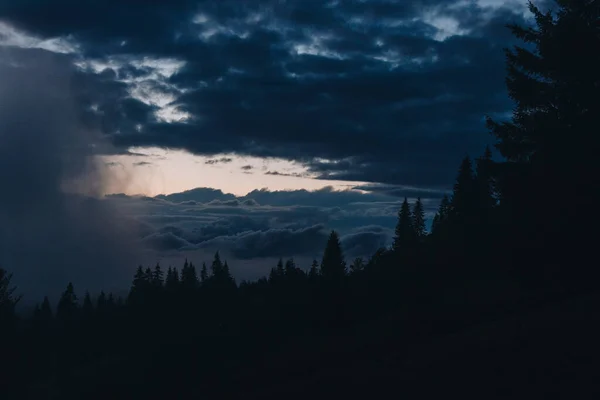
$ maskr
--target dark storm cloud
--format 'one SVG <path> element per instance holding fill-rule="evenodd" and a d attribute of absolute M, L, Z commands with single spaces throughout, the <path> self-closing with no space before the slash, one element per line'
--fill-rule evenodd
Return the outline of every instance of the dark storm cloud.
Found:
<path fill-rule="evenodd" d="M 276 1 L 179 1 L 151 3 L 134 0 L 93 3 L 58 0 L 50 2 L 0 1 L 0 15 L 14 25 L 42 37 L 69 36 L 79 44 L 82 56 L 112 65 L 99 74 L 107 90 L 88 84 L 87 94 L 96 91 L 100 103 L 88 117 L 100 120 L 100 126 L 119 146 L 152 145 L 185 149 L 205 155 L 227 152 L 263 156 L 283 157 L 306 163 L 319 178 L 391 183 L 415 186 L 440 187 L 450 185 L 459 161 L 465 154 L 478 155 L 490 139 L 482 122 L 485 114 L 500 114 L 512 109 L 504 88 L 504 59 L 502 48 L 514 41 L 503 25 L 508 22 L 524 22 L 519 7 L 498 0 L 496 8 L 485 8 L 474 1 L 454 2 L 437 0 L 403 1 L 384 0 L 319 2 L 298 0 Z M 157 92 L 174 97 L 171 107 L 194 116 L 186 122 L 158 122 L 156 112 L 162 107 L 148 100 L 130 99 L 127 90 L 149 75 L 145 94 Z M 159 77 L 152 75 L 156 64 L 140 62 L 145 59 L 157 60 L 163 58 L 185 62 L 175 73 Z M 337 165 L 322 159 L 341 161 Z"/>

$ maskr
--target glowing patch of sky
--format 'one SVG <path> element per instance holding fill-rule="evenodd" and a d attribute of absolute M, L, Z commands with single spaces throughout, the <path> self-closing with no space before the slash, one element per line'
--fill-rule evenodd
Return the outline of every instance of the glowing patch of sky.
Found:
<path fill-rule="evenodd" d="M 136 58 L 130 57 L 109 58 L 102 60 L 84 60 L 76 62 L 77 66 L 83 69 L 89 69 L 96 73 L 100 73 L 107 69 L 111 69 L 115 71 L 118 81 L 128 84 L 130 96 L 148 105 L 156 106 L 160 109 L 155 112 L 156 120 L 167 122 L 184 122 L 192 117 L 189 113 L 179 110 L 175 103 L 179 95 L 186 91 L 173 85 L 166 84 L 166 80 L 185 66 L 186 62 L 181 60 L 170 58 Z M 136 77 L 126 77 L 122 75 L 120 70 L 129 64 L 139 70 L 146 72 Z"/>
<path fill-rule="evenodd" d="M 422 57 L 409 57 L 404 55 L 399 51 L 395 49 L 384 50 L 381 54 L 373 57 L 376 60 L 384 62 L 390 65 L 390 69 L 394 69 L 400 67 L 421 66 L 427 63 L 434 63 L 438 61 L 440 57 L 436 54 L 432 53 Z"/>
<path fill-rule="evenodd" d="M 230 26 L 226 26 L 218 23 L 205 14 L 201 13 L 196 15 L 192 18 L 192 22 L 199 29 L 198 36 L 202 41 L 210 41 L 214 36 L 221 35 L 236 36 L 243 39 L 247 38 L 250 34 L 249 30 L 232 25 Z M 254 14 L 250 16 L 249 15 L 250 21 L 254 19 L 258 22 L 261 17 Z"/>
<path fill-rule="evenodd" d="M 437 10 L 433 9 L 425 12 L 422 17 L 424 22 L 436 28 L 437 32 L 433 35 L 433 39 L 439 41 L 443 41 L 452 36 L 457 36 L 467 35 L 470 31 L 460 28 L 460 23 L 452 17 L 441 15 Z"/>
<path fill-rule="evenodd" d="M 33 48 L 42 49 L 57 53 L 67 54 L 77 52 L 78 48 L 76 44 L 68 37 L 60 37 L 43 39 L 18 30 L 5 22 L 0 21 L 0 46 L 6 46 L 26 48 Z"/>
<path fill-rule="evenodd" d="M 266 159 L 255 157 L 244 157 L 226 154 L 212 157 L 197 156 L 184 151 L 155 148 L 131 148 L 131 152 L 139 155 L 122 155 L 104 156 L 103 160 L 108 167 L 109 174 L 112 178 L 107 189 L 107 193 L 143 194 L 152 196 L 163 193 L 167 194 L 191 189 L 197 187 L 210 187 L 238 195 L 243 195 L 255 189 L 266 188 L 273 190 L 318 189 L 328 186 L 332 186 L 337 189 L 344 189 L 365 183 L 357 182 L 312 179 L 306 172 L 306 168 L 296 163 L 280 159 Z"/>
<path fill-rule="evenodd" d="M 309 35 L 309 41 L 304 43 L 296 43 L 292 45 L 293 52 L 297 55 L 303 55 L 305 54 L 337 59 L 343 59 L 347 58 L 343 54 L 327 49 L 327 42 L 336 38 L 332 34 L 313 33 Z"/>

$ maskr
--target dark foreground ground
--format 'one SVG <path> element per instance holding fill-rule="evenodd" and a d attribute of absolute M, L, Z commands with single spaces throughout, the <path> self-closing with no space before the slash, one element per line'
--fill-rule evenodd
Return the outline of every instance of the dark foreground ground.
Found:
<path fill-rule="evenodd" d="M 349 336 L 345 346 L 329 348 L 324 358 L 321 354 L 297 354 L 284 364 L 281 360 L 265 361 L 267 373 L 261 371 L 260 375 L 274 383 L 266 386 L 257 385 L 246 393 L 247 398 L 303 398 L 319 396 L 379 398 L 398 397 L 405 395 L 409 398 L 434 398 L 440 396 L 455 398 L 468 394 L 482 399 L 499 398 L 548 398 L 554 396 L 573 399 L 600 397 L 600 347 L 597 343 L 600 339 L 600 295 L 595 294 L 572 299 L 482 325 L 475 326 L 468 330 L 411 344 L 394 341 L 393 329 L 386 329 L 386 322 L 381 322 L 382 335 L 362 336 L 360 342 Z M 286 373 L 286 367 L 292 370 L 297 358 L 310 358 L 306 364 L 315 366 L 303 374 Z"/>
<path fill-rule="evenodd" d="M 42 399 L 129 399 L 230 398 L 253 399 L 362 398 L 460 398 L 464 396 L 483 399 L 502 398 L 563 398 L 567 399 L 600 398 L 600 307 L 600 293 L 590 293 L 532 307 L 526 311 L 490 320 L 453 333 L 407 339 L 393 315 L 373 321 L 366 326 L 328 338 L 314 338 L 309 342 L 300 336 L 251 361 L 215 366 L 213 371 L 198 371 L 193 368 L 194 358 L 203 356 L 192 347 L 184 363 L 164 350 L 163 355 L 150 360 L 108 359 L 85 368 L 76 367 L 69 375 L 51 379 L 24 389 L 13 398 Z"/>

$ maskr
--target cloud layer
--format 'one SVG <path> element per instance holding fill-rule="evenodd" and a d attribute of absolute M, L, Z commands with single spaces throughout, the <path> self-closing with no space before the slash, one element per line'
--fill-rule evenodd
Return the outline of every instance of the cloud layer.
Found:
<path fill-rule="evenodd" d="M 319 2 L 298 0 L 272 1 L 172 1 L 165 3 L 148 3 L 135 0 L 88 3 L 59 0 L 50 2 L 0 1 L 0 37 L 6 45 L 52 50 L 72 62 L 80 77 L 79 87 L 88 97 L 81 104 L 90 125 L 98 127 L 120 146 L 164 146 L 204 154 L 230 152 L 259 156 L 275 156 L 301 161 L 322 178 L 389 183 L 440 188 L 449 185 L 459 160 L 465 153 L 478 154 L 489 140 L 482 122 L 485 114 L 501 116 L 512 108 L 504 88 L 504 64 L 502 48 L 514 41 L 503 25 L 509 22 L 524 22 L 524 1 L 469 0 L 451 1 L 358 0 Z"/>
<path fill-rule="evenodd" d="M 139 223 L 138 237 L 145 247 L 159 252 L 165 256 L 182 257 L 199 249 L 208 254 L 217 250 L 229 255 L 234 260 L 252 260 L 285 257 L 304 257 L 320 259 L 329 231 L 335 228 L 341 235 L 343 245 L 348 257 L 369 256 L 379 248 L 390 244 L 397 218 L 397 213 L 402 199 L 386 193 L 366 192 L 354 190 L 337 191 L 329 188 L 313 191 L 300 190 L 282 191 L 256 190 L 239 197 L 209 188 L 199 188 L 185 192 L 152 198 L 117 195 L 108 196 L 106 201 L 122 210 Z M 421 193 L 429 218 L 434 212 L 440 197 Z M 416 194 L 414 189 L 408 188 L 404 195 Z"/>

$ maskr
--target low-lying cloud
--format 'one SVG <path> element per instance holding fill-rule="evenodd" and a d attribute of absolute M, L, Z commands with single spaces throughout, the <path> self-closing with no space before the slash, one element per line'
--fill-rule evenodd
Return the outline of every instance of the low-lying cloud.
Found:
<path fill-rule="evenodd" d="M 183 257 L 200 250 L 207 254 L 218 250 L 230 256 L 232 262 L 287 257 L 320 258 L 330 230 L 335 229 L 340 233 L 346 257 L 369 256 L 379 248 L 390 245 L 399 207 L 403 199 L 396 196 L 402 187 L 388 187 L 384 190 L 366 193 L 367 186 L 357 190 L 336 191 L 329 187 L 315 191 L 299 190 L 282 191 L 256 190 L 244 196 L 236 196 L 205 187 L 175 194 L 158 196 L 149 204 L 145 197 L 109 196 L 122 209 L 127 209 L 133 217 L 154 229 L 141 239 L 145 246 L 157 251 Z M 405 191 L 411 201 L 421 196 L 426 208 L 426 214 L 430 220 L 439 202 L 439 193 L 418 191 L 410 188 Z M 254 274 L 250 271 L 245 271 L 245 276 L 259 277 L 258 269 Z M 147 207 L 136 209 L 137 203 L 145 203 Z"/>

